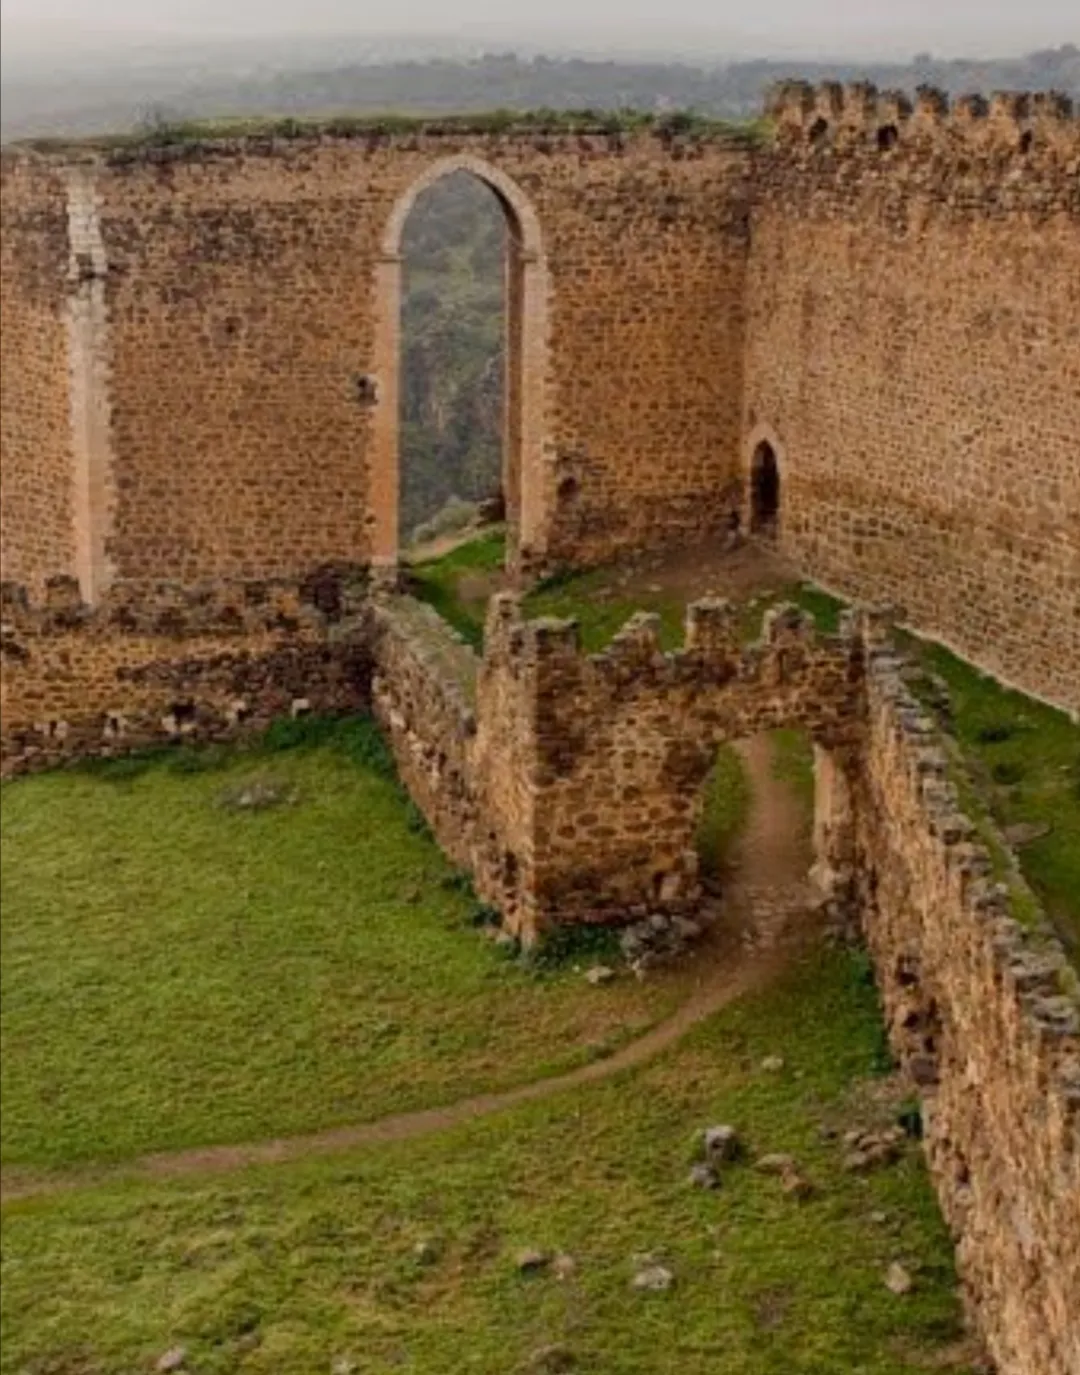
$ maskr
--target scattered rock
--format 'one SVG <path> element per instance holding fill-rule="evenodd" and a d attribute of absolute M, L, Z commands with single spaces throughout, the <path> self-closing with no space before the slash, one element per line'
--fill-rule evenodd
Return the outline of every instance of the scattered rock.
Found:
<path fill-rule="evenodd" d="M 698 1163 L 693 1166 L 689 1173 L 689 1183 L 695 1187 L 708 1190 L 714 1190 L 720 1187 L 721 1181 L 719 1174 L 711 1164 L 705 1163 Z"/>
<path fill-rule="evenodd" d="M 438 1248 L 431 1240 L 421 1240 L 416 1243 L 413 1249 L 413 1254 L 418 1263 L 425 1265 L 433 1264 L 438 1258 Z"/>
<path fill-rule="evenodd" d="M 885 1285 L 893 1294 L 901 1296 L 910 1292 L 913 1286 L 913 1281 L 911 1275 L 904 1266 L 897 1262 L 892 1262 L 887 1270 L 884 1281 Z"/>
<path fill-rule="evenodd" d="M 551 1269 L 556 1278 L 563 1281 L 571 1277 L 576 1271 L 576 1263 L 573 1257 L 566 1253 L 559 1253 L 553 1259 Z"/>
<path fill-rule="evenodd" d="M 342 1356 L 334 1359 L 331 1365 L 331 1375 L 355 1375 L 358 1370 L 357 1363 L 350 1357 Z"/>
<path fill-rule="evenodd" d="M 797 1164 L 791 1155 L 783 1153 L 769 1153 L 758 1158 L 754 1163 L 754 1168 L 760 1172 L 769 1174 L 782 1175 L 797 1171 Z"/>
<path fill-rule="evenodd" d="M 634 1277 L 632 1283 L 633 1288 L 639 1291 L 650 1292 L 660 1292 L 668 1290 L 674 1282 L 674 1275 L 670 1270 L 660 1264 L 651 1264 L 640 1270 Z"/>
<path fill-rule="evenodd" d="M 893 1163 L 900 1158 L 908 1135 L 903 1128 L 898 1126 L 875 1131 L 858 1131 L 845 1134 L 844 1143 L 849 1148 L 843 1160 L 843 1169 L 856 1173 L 866 1172 L 880 1166 Z"/>
<path fill-rule="evenodd" d="M 530 1273 L 540 1270 L 549 1264 L 550 1258 L 545 1252 L 535 1249 L 528 1248 L 519 1251 L 515 1259 L 515 1263 L 518 1270 L 523 1273 Z"/>
<path fill-rule="evenodd" d="M 184 1367 L 187 1356 L 186 1347 L 176 1346 L 163 1353 L 156 1363 L 156 1371 L 164 1373 L 181 1371 Z"/>
<path fill-rule="evenodd" d="M 226 809 L 240 811 L 250 810 L 255 811 L 267 809 L 292 800 L 289 786 L 282 781 L 269 778 L 254 778 L 241 785 L 224 790 L 220 796 L 220 805 Z"/>
<path fill-rule="evenodd" d="M 805 1201 L 815 1193 L 814 1184 L 796 1169 L 791 1169 L 783 1173 L 781 1177 L 781 1186 L 784 1194 L 799 1201 Z"/>
<path fill-rule="evenodd" d="M 784 1057 L 777 1055 L 771 1055 L 764 1058 L 761 1062 L 761 1069 L 767 1072 L 779 1072 L 784 1068 L 785 1064 Z"/>
<path fill-rule="evenodd" d="M 540 1347 L 533 1351 L 528 1359 L 528 1367 L 530 1371 L 544 1372 L 544 1375 L 559 1375 L 559 1373 L 573 1371 L 577 1361 L 570 1349 L 562 1345 L 553 1344 Z"/>
<path fill-rule="evenodd" d="M 706 1156 L 712 1161 L 732 1161 L 738 1158 L 742 1152 L 742 1145 L 735 1127 L 725 1124 L 706 1127 L 703 1138 Z"/>
<path fill-rule="evenodd" d="M 888 1222 L 889 1216 L 886 1212 L 879 1210 L 874 1210 L 869 1216 L 870 1221 L 876 1225 L 883 1225 Z"/>
<path fill-rule="evenodd" d="M 585 979 L 590 985 L 597 986 L 611 981 L 616 978 L 616 971 L 609 966 L 599 965 L 592 967 L 585 972 Z"/>
<path fill-rule="evenodd" d="M 691 946 L 703 935 L 705 927 L 701 920 L 659 912 L 646 915 L 624 928 L 619 939 L 623 955 L 635 970 L 647 968 L 651 964 L 673 961 L 687 954 Z"/>

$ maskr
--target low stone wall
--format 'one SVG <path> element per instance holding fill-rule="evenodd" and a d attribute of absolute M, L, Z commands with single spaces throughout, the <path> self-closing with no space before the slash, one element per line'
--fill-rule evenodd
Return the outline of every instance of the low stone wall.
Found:
<path fill-rule="evenodd" d="M 1052 933 L 1035 917 L 1021 923 L 1009 887 L 996 881 L 1006 850 L 995 860 L 959 807 L 949 764 L 932 723 L 912 700 L 889 649 L 882 645 L 868 654 L 867 732 L 857 772 L 848 778 L 855 830 L 855 881 L 863 928 L 878 973 L 892 1042 L 923 1098 L 927 1157 L 945 1216 L 956 1238 L 958 1266 L 971 1314 L 1002 1375 L 1073 1375 L 1080 1370 L 1080 1028 L 1075 977 Z"/>
<path fill-rule="evenodd" d="M 341 579 L 323 578 L 304 584 L 228 586 L 222 584 L 189 593 L 162 586 L 153 596 L 128 599 L 120 588 L 102 606 L 91 610 L 82 603 L 76 581 L 67 577 L 49 580 L 44 600 L 32 601 L 21 586 L 3 585 L 0 769 L 7 775 L 81 758 L 112 755 L 181 739 L 221 740 L 266 727 L 274 718 L 302 713 L 356 711 L 367 705 L 370 674 L 366 635 L 355 627 L 356 604 L 350 610 L 342 600 Z"/>

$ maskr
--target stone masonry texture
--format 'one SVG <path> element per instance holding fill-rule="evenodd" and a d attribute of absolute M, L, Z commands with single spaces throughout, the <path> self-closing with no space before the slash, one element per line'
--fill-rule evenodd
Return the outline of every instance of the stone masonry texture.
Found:
<path fill-rule="evenodd" d="M 3 154 L 2 767 L 5 774 L 185 739 L 228 739 L 285 715 L 373 710 L 390 741 L 402 779 L 444 848 L 510 929 L 529 942 L 562 922 L 607 922 L 692 908 L 699 895 L 693 835 L 717 744 L 783 726 L 808 732 L 816 758 L 815 883 L 857 916 L 874 960 L 892 1043 L 925 1108 L 927 1154 L 973 1319 L 1002 1375 L 1075 1375 L 1080 1368 L 1080 1038 L 1076 981 L 1050 931 L 997 882 L 985 835 L 960 810 L 947 747 L 907 692 L 887 627 L 897 616 L 1023 689 L 1080 713 L 1080 128 L 1066 101 L 1017 95 L 958 102 L 790 82 L 774 95 L 767 143 L 723 133 L 424 129 Z M 515 593 L 492 599 L 480 657 L 428 608 L 385 592 L 370 574 L 396 559 L 397 331 L 401 226 L 418 188 L 462 168 L 489 182 L 511 227 L 507 485 L 512 567 L 520 578 L 711 535 L 754 513 L 753 463 L 768 448 L 779 474 L 779 508 L 767 534 L 812 578 L 853 599 L 891 599 L 903 611 L 848 613 L 836 635 L 820 635 L 794 607 L 771 611 L 756 645 L 743 645 L 732 607 L 707 600 L 688 608 L 684 646 L 662 654 L 651 618 L 634 617 L 603 654 L 584 655 L 572 622 L 524 620 Z"/>
<path fill-rule="evenodd" d="M 746 504 L 748 468 L 758 442 L 772 444 L 782 474 L 778 541 L 813 577 L 848 596 L 897 601 L 913 623 L 1006 680 L 1076 711 L 1080 704 L 1080 125 L 1061 99 L 1017 96 L 947 104 L 928 92 L 916 104 L 865 89 L 787 85 L 769 107 L 775 133 L 765 144 L 726 134 L 471 132 L 466 128 L 228 140 L 4 156 L 4 554 L 7 576 L 27 583 L 74 572 L 93 601 L 112 583 L 294 577 L 323 562 L 393 562 L 396 534 L 397 325 L 401 226 L 418 188 L 462 166 L 487 180 L 504 204 L 513 242 L 508 437 L 513 559 L 526 573 L 597 562 L 625 550 L 707 537 Z"/>

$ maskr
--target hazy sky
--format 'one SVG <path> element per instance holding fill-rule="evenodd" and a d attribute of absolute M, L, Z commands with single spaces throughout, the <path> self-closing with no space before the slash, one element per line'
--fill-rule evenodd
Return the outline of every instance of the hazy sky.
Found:
<path fill-rule="evenodd" d="M 829 51 L 958 51 L 980 55 L 1080 40 L 1080 7 L 1073 0 L 841 0 L 623 0 L 455 0 L 266 0 L 2 0 L 3 28 L 9 36 L 28 29 L 65 41 L 92 34 L 183 37 L 332 32 L 454 33 L 462 30 L 570 42 L 577 36 L 589 42 L 676 44 L 695 36 L 742 49 L 798 46 Z"/>

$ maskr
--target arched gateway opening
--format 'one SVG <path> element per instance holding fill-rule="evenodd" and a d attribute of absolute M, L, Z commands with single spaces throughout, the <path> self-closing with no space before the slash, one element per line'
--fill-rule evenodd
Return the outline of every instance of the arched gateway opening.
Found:
<path fill-rule="evenodd" d="M 750 477 L 751 517 L 750 522 L 751 532 L 769 538 L 775 537 L 779 519 L 781 491 L 780 474 L 775 451 L 769 441 L 763 440 L 756 446 L 751 460 Z"/>
<path fill-rule="evenodd" d="M 543 430 L 542 402 L 546 362 L 546 269 L 536 214 L 521 189 L 506 174 L 480 160 L 464 156 L 440 160 L 415 181 L 395 205 L 383 237 L 377 271 L 377 327 L 375 369 L 372 379 L 374 416 L 371 483 L 372 561 L 376 569 L 396 569 L 403 538 L 455 475 L 438 468 L 447 459 L 466 468 L 471 443 L 474 472 L 457 483 L 472 489 L 454 494 L 473 498 L 499 493 L 506 513 L 508 564 L 515 568 L 538 545 L 541 517 L 538 481 Z M 409 234 L 431 237 L 422 198 L 437 192 L 442 206 L 474 207 L 481 187 L 491 194 L 502 218 L 502 288 L 483 308 L 502 312 L 501 338 L 480 367 L 480 388 L 473 400 L 487 408 L 492 452 L 486 459 L 475 432 L 469 435 L 468 405 L 457 419 L 457 449 L 452 435 L 442 447 L 405 426 L 423 410 L 410 386 L 415 381 L 418 350 L 403 330 L 403 307 L 423 312 L 423 284 L 411 279 L 404 252 L 415 244 Z M 461 311 L 448 310 L 442 316 L 460 338 Z M 411 465 L 404 484 L 403 456 Z M 435 347 L 454 346 L 452 336 Z M 458 275 L 464 284 L 469 280 L 468 270 Z M 425 462 L 430 481 L 423 480 Z M 502 412 L 497 422 L 489 413 Z"/>

